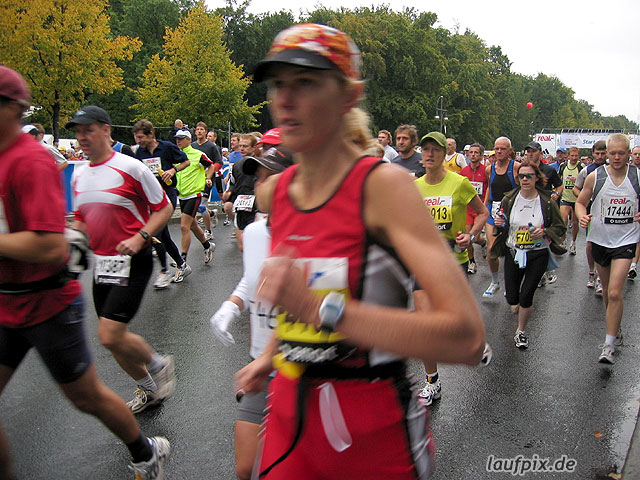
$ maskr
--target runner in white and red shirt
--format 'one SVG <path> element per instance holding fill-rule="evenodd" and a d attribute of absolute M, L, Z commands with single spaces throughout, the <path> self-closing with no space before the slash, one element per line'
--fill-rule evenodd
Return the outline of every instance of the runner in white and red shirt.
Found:
<path fill-rule="evenodd" d="M 458 173 L 468 178 L 476 190 L 480 199 L 484 202 L 488 186 L 489 180 L 486 174 L 486 165 L 482 163 L 485 147 L 478 143 L 474 143 L 468 148 L 468 157 L 471 162 Z M 473 242 L 470 242 L 468 249 L 469 260 L 468 271 L 469 275 L 477 273 L 477 265 L 475 261 Z M 466 227 L 466 232 L 469 233 L 478 214 L 468 206 L 467 210 Z M 485 247 L 487 241 L 479 235 L 479 238 L 475 239 L 475 243 Z"/>
<path fill-rule="evenodd" d="M 111 351 L 117 362 L 139 385 L 134 399 L 128 403 L 133 413 L 138 413 L 150 406 L 158 404 L 171 395 L 176 388 L 173 356 L 161 356 L 154 352 L 143 338 L 129 331 L 128 324 L 138 310 L 153 268 L 150 244 L 150 238 L 163 228 L 172 213 L 173 208 L 162 188 L 151 172 L 143 163 L 112 150 L 109 140 L 111 122 L 107 112 L 97 106 L 84 106 L 64 127 L 73 128 L 84 153 L 91 162 L 76 178 L 74 184 L 76 215 L 74 226 L 88 234 L 90 245 L 96 256 L 94 271 L 93 298 L 99 320 L 98 336 L 102 344 Z"/>
<path fill-rule="evenodd" d="M 68 245 L 65 239 L 65 206 L 59 174 L 49 152 L 30 135 L 20 131 L 21 117 L 30 104 L 30 93 L 23 78 L 12 69 L 0 65 L 0 393 L 4 389 L 29 350 L 34 348 L 63 392 L 78 409 L 96 417 L 127 445 L 132 457 L 132 469 L 144 478 L 159 478 L 151 475 L 152 470 L 162 475 L 162 465 L 170 452 L 168 442 L 162 437 L 150 438 L 144 436 L 127 405 L 101 382 L 97 374 L 84 327 L 84 303 L 79 282 L 70 275 L 67 267 Z M 8 441 L 0 428 L 0 479 L 16 478 L 11 466 Z M 82 454 L 82 445 L 78 445 L 78 452 Z"/>

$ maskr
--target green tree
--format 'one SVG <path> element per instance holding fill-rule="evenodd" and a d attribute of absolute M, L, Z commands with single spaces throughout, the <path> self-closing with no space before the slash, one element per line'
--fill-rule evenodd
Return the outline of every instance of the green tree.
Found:
<path fill-rule="evenodd" d="M 161 53 L 167 26 L 175 29 L 178 25 L 181 17 L 185 15 L 189 8 L 193 7 L 193 2 L 188 3 L 175 0 L 110 0 L 111 26 L 113 34 L 131 36 L 135 35 L 141 40 L 142 45 L 139 51 L 135 53 L 131 59 L 118 62 L 119 66 L 123 69 L 123 80 L 126 88 L 121 89 L 109 94 L 94 94 L 87 98 L 88 102 L 102 106 L 110 113 L 112 120 L 115 124 L 129 125 L 135 117 L 130 107 L 135 102 L 134 89 L 141 87 L 142 76 L 153 55 Z M 120 140 L 130 142 L 131 137 L 129 129 L 125 132 L 115 129 L 113 135 Z"/>
<path fill-rule="evenodd" d="M 0 44 L 5 45 L 0 51 L 0 62 L 7 64 L 23 74 L 31 87 L 35 105 L 41 106 L 50 116 L 54 137 L 58 139 L 60 117 L 71 112 L 84 102 L 87 92 L 108 93 L 123 87 L 122 69 L 115 64 L 116 60 L 130 59 L 140 47 L 140 41 L 133 38 L 111 35 L 106 0 L 98 0 L 87 3 L 79 0 L 5 0 L 0 7 Z M 20 47 L 8 48 L 9 44 Z"/>
<path fill-rule="evenodd" d="M 241 65 L 246 75 L 250 75 L 259 61 L 266 55 L 273 39 L 278 32 L 287 28 L 295 23 L 293 15 L 290 11 L 283 11 L 256 15 L 248 12 L 249 1 L 245 0 L 239 3 L 228 0 L 227 5 L 214 11 L 223 18 L 224 30 L 224 40 L 230 52 L 230 57 L 235 64 Z M 260 105 L 266 99 L 266 85 L 252 82 L 246 92 L 246 97 L 248 105 Z M 265 107 L 256 116 L 256 122 L 265 130 L 272 127 L 272 122 L 268 111 Z"/>
<path fill-rule="evenodd" d="M 178 117 L 192 124 L 201 120 L 211 125 L 221 124 L 230 121 L 236 128 L 247 128 L 255 125 L 254 115 L 258 113 L 262 105 L 249 106 L 243 98 L 250 80 L 243 76 L 242 69 L 231 61 L 223 40 L 222 17 L 206 11 L 204 4 L 200 3 L 183 18 L 176 29 L 167 28 L 162 56 L 155 54 L 143 74 L 142 86 L 134 91 L 138 103 L 132 106 L 141 117 L 145 117 L 156 123 L 167 123 Z"/>

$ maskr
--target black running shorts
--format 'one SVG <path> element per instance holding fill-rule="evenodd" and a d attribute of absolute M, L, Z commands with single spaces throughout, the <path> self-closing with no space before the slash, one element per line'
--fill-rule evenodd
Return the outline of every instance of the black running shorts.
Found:
<path fill-rule="evenodd" d="M 61 384 L 70 383 L 75 381 L 82 377 L 93 361 L 91 351 L 88 344 L 84 327 L 84 301 L 81 296 L 63 310 L 51 318 L 39 324 L 24 328 L 9 328 L 0 326 L 0 364 L 15 370 L 32 347 L 36 349 L 55 381 Z"/>
<path fill-rule="evenodd" d="M 96 284 L 94 279 L 93 288 L 93 295 L 94 303 L 98 316 L 124 323 L 128 323 L 136 313 L 142 301 L 143 295 L 153 269 L 153 265 L 151 252 L 151 248 L 148 247 L 132 257 L 128 286 L 100 285 Z"/>
<path fill-rule="evenodd" d="M 602 246 L 592 242 L 592 247 L 591 251 L 594 261 L 598 264 L 604 267 L 609 267 L 613 259 L 633 259 L 635 254 L 636 244 L 625 245 L 620 247 L 610 248 Z"/>
<path fill-rule="evenodd" d="M 181 213 L 188 215 L 195 218 L 201 201 L 201 197 L 196 197 L 188 199 L 184 200 L 185 199 L 180 199 L 180 205 Z"/>

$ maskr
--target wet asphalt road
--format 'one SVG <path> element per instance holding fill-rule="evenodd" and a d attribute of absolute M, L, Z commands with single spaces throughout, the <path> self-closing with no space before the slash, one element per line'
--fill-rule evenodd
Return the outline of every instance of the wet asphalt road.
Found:
<path fill-rule="evenodd" d="M 628 282 L 625 289 L 624 346 L 619 349 L 613 368 L 596 362 L 604 335 L 604 306 L 585 286 L 587 271 L 582 232 L 577 257 L 561 257 L 558 283 L 538 290 L 534 301 L 535 311 L 529 326 L 530 348 L 521 352 L 512 345 L 517 318 L 511 314 L 501 292 L 489 302 L 480 298 L 490 279 L 486 262 L 480 258 L 480 272 L 469 278 L 484 317 L 488 340 L 494 348 L 494 360 L 486 369 L 441 365 L 442 399 L 431 408 L 431 417 L 438 454 L 436 480 L 512 478 L 509 473 L 487 472 L 487 458 L 539 457 L 554 460 L 564 456 L 577 462 L 574 473 L 529 473 L 523 478 L 590 479 L 621 469 L 635 424 L 640 398 L 640 328 L 637 319 L 639 285 Z M 175 354 L 179 381 L 175 395 L 161 406 L 137 416 L 144 433 L 166 435 L 172 443 L 172 455 L 165 472 L 166 479 L 234 479 L 233 430 L 235 402 L 231 386 L 233 373 L 248 361 L 248 314 L 244 314 L 231 330 L 237 345 L 225 349 L 210 333 L 208 319 L 241 278 L 242 258 L 230 236 L 231 228 L 220 225 L 215 230 L 217 249 L 211 265 L 204 266 L 199 242 L 192 243 L 189 260 L 195 271 L 182 285 L 172 285 L 167 291 L 154 291 L 150 286 L 131 329 L 142 334 L 157 351 Z M 64 399 L 34 353 L 30 352 L 0 399 L 1 422 L 11 440 L 15 466 L 20 479 L 129 479 L 127 450 L 96 419 L 79 413 Z M 96 339 L 96 318 L 89 294 L 87 298 L 87 327 L 99 374 L 108 386 L 129 401 L 136 387 Z M 422 382 L 423 366 L 414 362 L 410 367 Z M 180 239 L 178 226 L 172 226 L 173 239 Z M 89 275 L 84 275 L 85 288 L 89 291 Z"/>

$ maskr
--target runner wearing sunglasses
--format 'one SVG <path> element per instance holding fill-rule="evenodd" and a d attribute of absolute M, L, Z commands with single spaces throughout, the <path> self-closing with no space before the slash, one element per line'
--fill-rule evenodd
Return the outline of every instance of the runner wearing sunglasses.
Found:
<path fill-rule="evenodd" d="M 533 298 L 538 284 L 548 266 L 550 250 L 557 254 L 567 253 L 562 246 L 562 238 L 566 231 L 557 203 L 546 193 L 542 189 L 547 180 L 538 168 L 525 159 L 521 165 L 517 177 L 521 186 L 504 195 L 501 204 L 504 216 L 495 216 L 495 225 L 500 231 L 490 251 L 491 258 L 504 257 L 504 281 L 507 301 L 518 314 L 518 327 L 514 336 L 515 346 L 523 349 L 528 347 L 528 337 L 524 331 L 533 310 Z"/>

